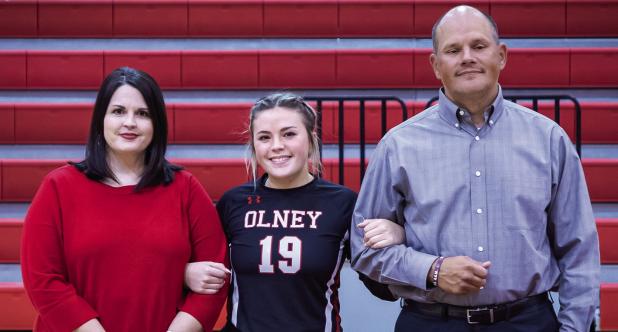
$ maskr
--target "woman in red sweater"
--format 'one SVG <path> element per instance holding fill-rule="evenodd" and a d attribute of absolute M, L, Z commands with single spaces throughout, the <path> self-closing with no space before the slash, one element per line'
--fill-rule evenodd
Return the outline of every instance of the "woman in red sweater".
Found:
<path fill-rule="evenodd" d="M 160 89 L 152 77 L 141 71 L 125 67 L 115 70 L 103 82 L 96 99 L 84 161 L 55 169 L 46 176 L 31 205 L 25 221 L 22 245 L 22 271 L 24 284 L 38 315 L 35 331 L 211 331 L 227 295 L 225 291 L 209 295 L 198 294 L 182 289 L 186 263 L 197 261 L 226 262 L 226 241 L 215 209 L 207 193 L 192 175 L 166 160 L 167 124 L 165 106 Z"/>

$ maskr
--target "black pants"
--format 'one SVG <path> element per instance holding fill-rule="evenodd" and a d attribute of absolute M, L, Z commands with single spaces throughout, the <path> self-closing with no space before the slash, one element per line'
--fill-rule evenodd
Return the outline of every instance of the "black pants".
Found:
<path fill-rule="evenodd" d="M 468 324 L 466 320 L 461 318 L 452 318 L 437 316 L 431 316 L 404 309 L 400 313 L 395 326 L 395 332 L 473 332 L 481 331 L 484 332 L 557 332 L 559 329 L 559 324 L 557 318 L 550 301 L 546 301 L 548 302 L 531 305 L 515 316 L 506 321 L 499 322 L 489 325 L 483 325 L 479 324 L 475 325 Z"/>

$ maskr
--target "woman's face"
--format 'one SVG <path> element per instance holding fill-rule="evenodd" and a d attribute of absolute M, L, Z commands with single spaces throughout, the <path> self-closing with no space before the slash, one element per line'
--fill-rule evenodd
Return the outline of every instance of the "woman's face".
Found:
<path fill-rule="evenodd" d="M 308 162 L 310 147 L 310 140 L 305 126 L 302 120 L 302 116 L 298 111 L 286 108 L 278 107 L 259 112 L 253 122 L 253 135 L 252 139 L 257 162 L 268 174 L 269 182 L 279 188 L 291 188 L 300 186 L 305 184 L 308 177 Z"/>
<path fill-rule="evenodd" d="M 148 107 L 143 97 L 139 91 L 130 85 L 123 85 L 116 90 L 112 96 L 104 118 L 104 136 L 108 149 L 108 154 L 123 155 L 131 157 L 142 157 L 152 140 L 153 134 L 153 126 Z"/>

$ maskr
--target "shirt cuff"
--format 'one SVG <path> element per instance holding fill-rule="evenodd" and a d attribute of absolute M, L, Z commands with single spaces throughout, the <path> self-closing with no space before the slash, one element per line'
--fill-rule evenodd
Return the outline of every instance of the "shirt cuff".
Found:
<path fill-rule="evenodd" d="M 84 299 L 75 296 L 68 299 L 59 304 L 49 311 L 45 312 L 45 314 L 40 314 L 41 320 L 53 330 L 56 331 L 73 331 L 91 319 L 99 317 L 98 315 Z"/>
<path fill-rule="evenodd" d="M 220 291 L 216 294 L 210 295 L 204 295 L 191 292 L 187 295 L 183 304 L 179 309 L 179 310 L 189 314 L 199 321 L 204 331 L 211 331 L 216 323 L 227 296 L 227 290 Z"/>

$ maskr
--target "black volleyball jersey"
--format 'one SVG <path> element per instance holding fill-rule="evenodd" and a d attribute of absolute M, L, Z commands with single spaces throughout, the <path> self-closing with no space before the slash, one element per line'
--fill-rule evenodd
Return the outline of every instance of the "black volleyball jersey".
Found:
<path fill-rule="evenodd" d="M 228 322 L 243 332 L 268 331 L 341 331 L 338 295 L 339 275 L 345 256 L 346 245 L 356 194 L 347 188 L 317 178 L 302 187 L 290 189 L 273 189 L 264 186 L 266 177 L 262 177 L 255 183 L 251 182 L 227 191 L 218 203 L 217 207 L 230 247 L 230 258 L 233 272 L 228 303 Z"/>

